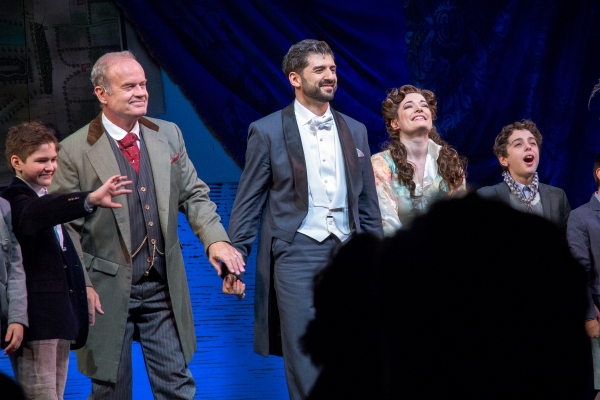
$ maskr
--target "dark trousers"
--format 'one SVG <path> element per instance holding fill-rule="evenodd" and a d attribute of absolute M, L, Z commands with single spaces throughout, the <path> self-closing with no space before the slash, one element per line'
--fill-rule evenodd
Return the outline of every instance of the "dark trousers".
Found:
<path fill-rule="evenodd" d="M 132 339 L 140 342 L 149 379 L 153 393 L 155 399 L 194 399 L 196 388 L 194 380 L 185 362 L 177 332 L 168 289 L 166 285 L 162 283 L 156 273 L 150 273 L 150 279 L 143 278 L 138 284 L 132 285 L 129 306 L 129 313 L 123 343 L 116 384 L 96 380 L 92 380 L 92 390 L 91 399 L 102 399 L 127 400 L 132 399 L 132 368 L 131 351 Z"/>
<path fill-rule="evenodd" d="M 312 364 L 310 358 L 302 352 L 299 341 L 301 336 L 305 333 L 308 322 L 314 318 L 313 291 L 313 280 L 316 274 L 326 266 L 332 253 L 340 244 L 339 239 L 332 235 L 320 243 L 313 239 L 300 233 L 296 233 L 291 244 L 276 238 L 272 244 L 272 249 L 274 261 L 274 282 L 280 318 L 285 375 L 290 399 L 295 400 L 306 399 L 319 374 L 319 369 Z"/>

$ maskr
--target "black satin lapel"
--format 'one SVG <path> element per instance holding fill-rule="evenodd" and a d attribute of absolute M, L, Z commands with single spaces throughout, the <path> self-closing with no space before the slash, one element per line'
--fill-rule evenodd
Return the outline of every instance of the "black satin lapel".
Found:
<path fill-rule="evenodd" d="M 292 103 L 282 110 L 282 119 L 283 133 L 289 157 L 292 164 L 295 190 L 294 202 L 296 207 L 302 210 L 308 210 L 308 183 L 306 163 L 300 134 L 295 116 L 294 103 Z"/>
<path fill-rule="evenodd" d="M 339 113 L 332 109 L 340 141 L 346 169 L 346 178 L 348 189 L 349 199 L 348 197 L 349 207 L 352 203 L 352 199 L 358 197 L 359 193 L 355 193 L 360 186 L 360 181 L 362 178 L 361 168 L 359 164 L 357 148 L 355 142 L 348 126 L 343 118 Z M 365 160 L 365 162 L 370 162 L 370 160 Z"/>

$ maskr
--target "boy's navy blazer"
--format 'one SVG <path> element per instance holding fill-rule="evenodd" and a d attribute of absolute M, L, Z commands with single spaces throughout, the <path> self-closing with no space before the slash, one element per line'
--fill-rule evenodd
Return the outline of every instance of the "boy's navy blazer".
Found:
<path fill-rule="evenodd" d="M 87 339 L 89 319 L 88 313 L 86 287 L 81 263 L 67 230 L 63 226 L 63 232 L 65 251 L 61 249 L 53 226 L 92 214 L 85 210 L 84 202 L 88 192 L 40 196 L 20 178 L 15 177 L 7 188 L 0 195 L 10 202 L 12 210 L 13 231 L 21 246 L 27 285 L 29 326 L 25 331 L 25 341 L 52 339 L 61 339 L 72 340 L 71 349 L 81 348 Z"/>

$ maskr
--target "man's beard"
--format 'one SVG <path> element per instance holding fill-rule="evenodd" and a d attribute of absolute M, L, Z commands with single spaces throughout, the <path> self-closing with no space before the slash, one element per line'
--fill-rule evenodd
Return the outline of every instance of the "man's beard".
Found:
<path fill-rule="evenodd" d="M 302 77 L 302 91 L 305 96 L 314 100 L 324 103 L 330 102 L 334 98 L 334 94 L 337 89 L 337 82 L 330 80 L 324 80 L 320 81 L 318 85 L 314 85 L 310 84 Z M 333 89 L 331 93 L 326 93 L 321 91 L 321 86 L 325 84 L 333 84 Z"/>

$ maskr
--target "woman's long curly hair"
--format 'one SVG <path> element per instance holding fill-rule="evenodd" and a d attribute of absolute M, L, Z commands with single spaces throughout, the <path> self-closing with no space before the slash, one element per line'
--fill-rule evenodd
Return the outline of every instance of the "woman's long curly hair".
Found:
<path fill-rule="evenodd" d="M 427 102 L 432 115 L 432 119 L 436 120 L 437 100 L 434 93 L 428 90 L 423 90 L 411 85 L 404 85 L 399 88 L 395 88 L 388 90 L 386 98 L 382 103 L 382 115 L 390 140 L 387 145 L 396 167 L 399 182 L 409 189 L 411 197 L 415 198 L 415 191 L 416 185 L 413 179 L 415 172 L 415 166 L 407 160 L 407 150 L 400 140 L 400 130 L 392 127 L 391 122 L 397 118 L 400 104 L 408 93 L 420 93 Z M 441 138 L 434 125 L 428 134 L 429 138 L 441 147 L 437 161 L 439 173 L 446 184 L 450 193 L 461 186 L 466 174 L 467 158 L 458 155 L 457 151 Z"/>

